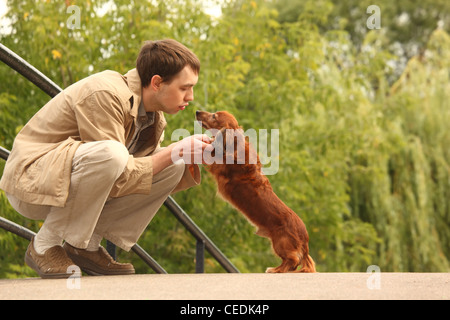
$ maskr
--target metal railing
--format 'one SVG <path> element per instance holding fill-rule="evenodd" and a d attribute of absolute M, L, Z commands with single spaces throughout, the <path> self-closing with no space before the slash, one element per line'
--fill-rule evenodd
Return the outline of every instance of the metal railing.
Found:
<path fill-rule="evenodd" d="M 227 272 L 234 273 L 240 272 L 231 262 L 176 202 L 170 195 L 164 203 L 168 209 L 189 232 L 193 235 L 197 242 L 196 247 L 196 272 L 200 273 L 204 272 L 204 253 L 205 248 Z M 46 93 L 52 98 L 63 90 L 38 70 L 4 45 L 0 43 L 0 60 L 19 73 Z M 0 227 L 19 236 L 29 240 L 34 236 L 34 232 L 4 218 L 0 217 Z M 167 273 L 144 249 L 137 244 L 131 248 L 141 259 L 157 273 Z M 107 251 L 115 258 L 116 246 L 110 242 L 107 242 Z M 0 157 L 6 161 L 10 153 L 7 149 L 0 147 Z"/>

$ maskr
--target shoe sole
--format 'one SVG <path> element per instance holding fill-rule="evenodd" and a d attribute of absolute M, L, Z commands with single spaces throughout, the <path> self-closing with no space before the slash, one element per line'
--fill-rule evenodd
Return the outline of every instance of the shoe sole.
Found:
<path fill-rule="evenodd" d="M 119 270 L 115 271 L 109 270 L 105 270 L 101 269 L 97 266 L 89 261 L 71 253 L 66 251 L 69 257 L 73 262 L 79 266 L 82 271 L 91 276 L 102 276 L 125 275 L 130 275 L 135 274 L 135 270 L 134 269 L 126 270 Z"/>
<path fill-rule="evenodd" d="M 85 267 L 81 268 L 82 271 L 91 276 L 106 276 L 125 275 L 131 275 L 136 273 L 134 271 L 126 272 L 122 271 L 118 272 L 110 272 L 106 273 L 102 271 L 104 273 L 100 273 L 91 269 L 89 269 Z"/>

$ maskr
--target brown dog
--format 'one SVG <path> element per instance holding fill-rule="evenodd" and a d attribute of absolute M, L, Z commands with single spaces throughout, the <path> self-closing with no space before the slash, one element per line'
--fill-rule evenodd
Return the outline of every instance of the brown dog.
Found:
<path fill-rule="evenodd" d="M 219 192 L 222 196 L 245 215 L 251 223 L 258 228 L 256 234 L 271 239 L 274 251 L 282 260 L 281 265 L 275 268 L 268 268 L 266 272 L 273 273 L 296 272 L 315 272 L 315 263 L 309 255 L 308 241 L 309 237 L 305 225 L 298 215 L 283 203 L 273 191 L 269 181 L 266 176 L 261 173 L 262 166 L 257 155 L 243 135 L 242 129 L 233 115 L 224 111 L 212 113 L 197 110 L 196 117 L 203 127 L 215 133 L 215 156 L 223 151 L 222 161 L 217 161 L 208 166 L 208 170 L 216 179 Z M 234 159 L 234 163 L 230 163 L 230 159 Z M 301 265 L 301 270 L 296 269 Z"/>

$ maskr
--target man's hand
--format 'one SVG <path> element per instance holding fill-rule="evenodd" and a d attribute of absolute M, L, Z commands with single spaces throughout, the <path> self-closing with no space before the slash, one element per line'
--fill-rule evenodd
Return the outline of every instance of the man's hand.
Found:
<path fill-rule="evenodd" d="M 172 163 L 180 159 L 184 160 L 186 164 L 205 164 L 204 154 L 210 155 L 214 148 L 211 144 L 211 138 L 204 134 L 198 134 L 191 136 L 187 137 L 178 142 L 174 143 L 171 155 Z"/>
<path fill-rule="evenodd" d="M 180 159 L 184 160 L 186 164 L 208 164 L 207 162 L 214 148 L 211 144 L 212 140 L 206 135 L 194 135 L 185 138 L 164 148 L 159 152 L 151 156 L 153 160 L 153 174 L 156 174 Z M 207 159 L 203 159 L 205 155 Z"/>

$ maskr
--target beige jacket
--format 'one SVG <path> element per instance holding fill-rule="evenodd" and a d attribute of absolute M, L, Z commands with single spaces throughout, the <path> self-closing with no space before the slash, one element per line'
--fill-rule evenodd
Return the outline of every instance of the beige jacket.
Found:
<path fill-rule="evenodd" d="M 133 69 L 124 76 L 114 71 L 105 71 L 86 78 L 68 87 L 46 104 L 24 127 L 15 139 L 11 154 L 6 164 L 0 184 L 0 188 L 27 203 L 63 207 L 68 196 L 72 167 L 72 160 L 76 150 L 82 143 L 95 141 L 110 140 L 118 141 L 127 146 L 132 139 L 137 119 L 138 109 L 141 99 L 141 84 L 137 70 Z M 110 194 L 111 197 L 120 197 L 131 194 L 150 194 L 153 175 L 151 154 L 158 148 L 162 140 L 166 123 L 163 112 L 157 112 L 154 124 L 140 133 L 137 150 L 130 156 L 125 170 L 115 183 Z M 200 183 L 199 167 L 195 165 L 184 171 L 185 175 L 174 192 L 191 187 Z"/>

